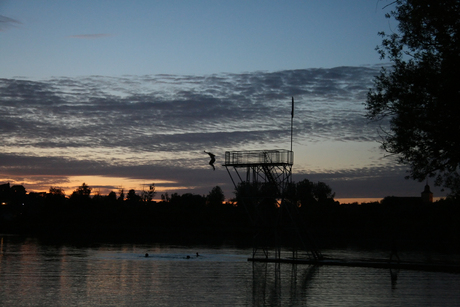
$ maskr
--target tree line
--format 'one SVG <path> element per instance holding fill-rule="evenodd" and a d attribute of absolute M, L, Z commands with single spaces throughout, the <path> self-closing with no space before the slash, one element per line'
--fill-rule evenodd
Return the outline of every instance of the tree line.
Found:
<path fill-rule="evenodd" d="M 281 213 L 280 198 L 271 184 L 258 184 L 243 182 L 236 187 L 233 198 L 226 201 L 221 188 L 215 185 L 207 195 L 187 193 L 181 195 L 164 193 L 159 201 L 153 201 L 156 191 L 153 183 L 148 190 L 137 195 L 135 190 L 111 192 L 107 195 L 91 194 L 92 188 L 84 183 L 67 197 L 62 189 L 53 187 L 46 193 L 27 193 L 23 186 L 0 185 L 0 233 L 14 233 L 38 236 L 91 240 L 97 238 L 104 240 L 120 239 L 133 240 L 143 239 L 151 241 L 193 238 L 197 240 L 232 240 L 249 243 L 261 225 L 254 222 L 257 218 L 264 218 L 270 228 L 282 215 L 281 224 L 290 216 Z M 431 203 L 423 203 L 416 198 L 387 197 L 380 202 L 366 203 L 341 204 L 333 199 L 335 195 L 330 187 L 322 182 L 313 182 L 305 179 L 299 182 L 290 183 L 286 188 L 283 205 L 294 209 L 295 219 L 304 223 L 321 248 L 352 245 L 381 248 L 387 248 L 395 239 L 405 246 L 417 248 L 437 248 L 460 249 L 460 207 L 455 199 L 447 199 Z M 291 234 L 286 232 L 285 243 L 291 239 Z"/>
<path fill-rule="evenodd" d="M 138 193 L 133 189 L 126 192 L 121 188 L 118 192 L 112 191 L 108 195 L 92 194 L 93 188 L 84 183 L 67 196 L 62 188 L 50 187 L 48 192 L 27 192 L 23 185 L 0 185 L 0 200 L 3 204 L 0 208 L 0 231 L 7 232 L 54 235 L 67 234 L 96 234 L 112 236 L 133 234 L 138 235 L 194 233 L 206 236 L 213 234 L 223 233 L 227 236 L 246 236 L 253 231 L 250 217 L 248 215 L 248 207 L 258 204 L 278 206 L 277 196 L 267 192 L 268 185 L 264 184 L 255 187 L 250 184 L 240 184 L 234 191 L 235 197 L 227 200 L 220 186 L 213 187 L 207 195 L 168 193 L 161 194 L 161 201 L 153 201 L 156 193 L 154 184 L 149 185 L 147 190 Z M 331 188 L 322 182 L 314 183 L 305 179 L 298 183 L 292 183 L 290 189 L 298 200 L 299 204 L 334 202 Z M 252 204 L 247 201 L 248 192 L 251 196 Z"/>

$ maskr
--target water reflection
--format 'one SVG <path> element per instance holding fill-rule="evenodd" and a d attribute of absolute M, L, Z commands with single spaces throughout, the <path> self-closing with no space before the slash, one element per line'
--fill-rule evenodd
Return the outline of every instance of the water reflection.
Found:
<path fill-rule="evenodd" d="M 283 302 L 287 302 L 293 306 L 306 306 L 307 302 L 308 292 L 310 284 L 314 282 L 314 278 L 320 268 L 318 266 L 308 265 L 261 263 L 254 262 L 253 265 L 253 298 L 252 302 L 254 306 L 281 306 Z"/>
<path fill-rule="evenodd" d="M 395 290 L 397 285 L 397 281 L 398 275 L 400 270 L 398 269 L 394 269 L 390 268 L 389 270 L 390 274 L 391 284 L 392 289 Z"/>
<path fill-rule="evenodd" d="M 372 306 L 407 305 L 427 306 L 440 305 L 451 306 L 460 305 L 460 296 L 458 289 L 460 282 L 460 274 L 359 268 L 261 263 L 247 262 L 252 249 L 238 248 L 230 246 L 187 246 L 147 244 L 106 244 L 86 246 L 67 244 L 45 244 L 36 240 L 0 236 L 0 305 L 12 306 L 45 305 L 73 306 L 78 305 L 91 306 L 95 305 L 128 306 L 195 306 L 199 305 L 258 306 L 351 306 L 361 305 Z M 356 251 L 354 257 L 364 255 Z M 198 250 L 200 257 L 195 256 Z"/>

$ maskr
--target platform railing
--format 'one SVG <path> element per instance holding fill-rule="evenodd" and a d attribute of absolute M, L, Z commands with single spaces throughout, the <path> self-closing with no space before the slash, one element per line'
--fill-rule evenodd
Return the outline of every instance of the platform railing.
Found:
<path fill-rule="evenodd" d="M 268 164 L 285 164 L 292 165 L 294 156 L 292 151 L 280 149 L 282 150 L 276 150 L 264 150 L 242 151 L 231 151 L 225 152 L 225 166 L 237 166 Z"/>

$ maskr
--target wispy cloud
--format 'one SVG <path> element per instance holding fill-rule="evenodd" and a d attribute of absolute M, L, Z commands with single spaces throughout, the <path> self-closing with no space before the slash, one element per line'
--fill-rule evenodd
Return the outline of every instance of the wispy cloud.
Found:
<path fill-rule="evenodd" d="M 103 33 L 99 33 L 97 34 L 85 34 L 71 35 L 67 36 L 70 38 L 85 39 L 96 39 L 108 37 L 112 36 L 112 34 Z"/>
<path fill-rule="evenodd" d="M 10 27 L 15 27 L 21 25 L 23 23 L 17 20 L 6 16 L 0 15 L 0 32 L 5 30 Z"/>

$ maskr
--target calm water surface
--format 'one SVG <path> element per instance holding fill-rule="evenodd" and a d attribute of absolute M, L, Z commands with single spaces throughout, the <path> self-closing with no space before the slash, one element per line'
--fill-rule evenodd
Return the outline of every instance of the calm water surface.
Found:
<path fill-rule="evenodd" d="M 156 244 L 103 244 L 82 246 L 68 245 L 53 245 L 41 243 L 36 240 L 0 235 L 0 305 L 5 306 L 225 306 L 460 306 L 460 274 L 408 271 L 391 272 L 385 269 L 339 267 L 252 263 L 247 261 L 252 252 L 251 248 L 238 248 L 230 246 L 188 246 Z M 383 256 L 376 252 L 334 250 L 324 252 L 332 256 L 350 256 L 357 258 Z"/>

